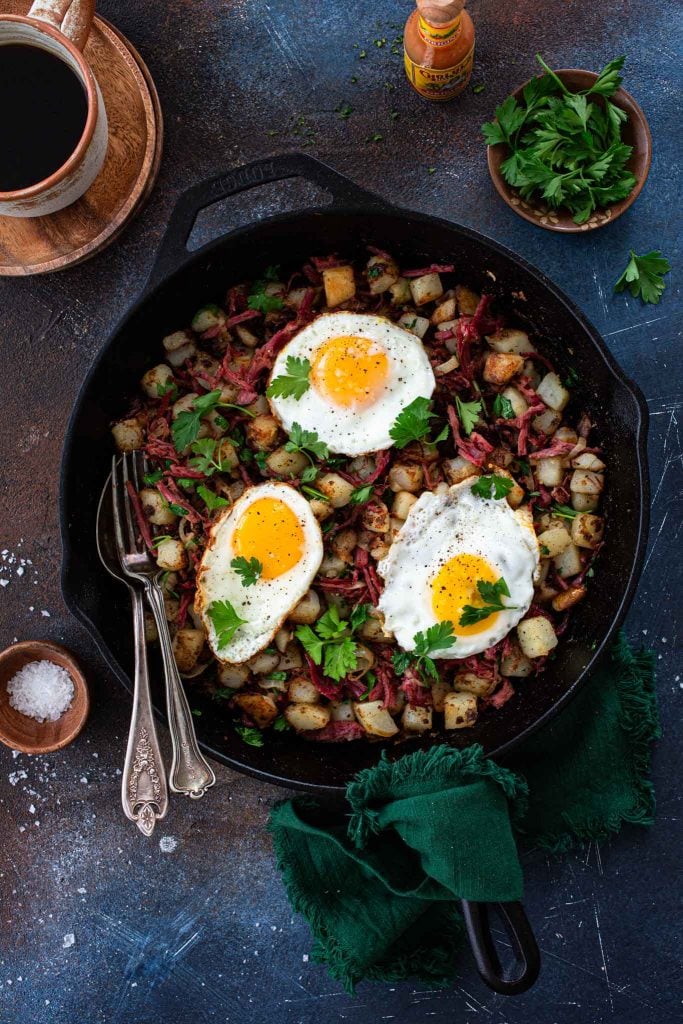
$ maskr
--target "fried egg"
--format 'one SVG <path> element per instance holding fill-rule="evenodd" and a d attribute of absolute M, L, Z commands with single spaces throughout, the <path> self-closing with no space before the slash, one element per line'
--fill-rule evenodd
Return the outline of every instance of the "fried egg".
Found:
<path fill-rule="evenodd" d="M 525 510 L 513 510 L 504 498 L 499 500 L 482 498 L 472 493 L 473 480 L 469 479 L 451 487 L 443 495 L 425 491 L 412 507 L 386 557 L 378 563 L 378 571 L 386 583 L 378 605 L 384 616 L 386 629 L 391 631 L 402 648 L 410 652 L 415 646 L 414 635 L 440 622 L 450 621 L 456 644 L 436 654 L 438 658 L 459 659 L 480 653 L 505 637 L 522 618 L 532 602 L 534 580 L 539 564 L 539 550 L 533 527 Z M 493 613 L 471 625 L 459 625 L 464 605 L 482 608 L 486 605 L 477 587 L 478 580 L 494 585 L 502 577 L 510 593 L 501 599 L 505 609 Z"/>
<path fill-rule="evenodd" d="M 267 482 L 250 488 L 212 524 L 207 545 L 198 571 L 195 604 L 207 630 L 209 644 L 219 661 L 242 663 L 267 646 L 285 618 L 308 590 L 319 568 L 323 555 L 323 545 L 320 527 L 304 497 L 286 483 Z M 222 602 L 228 602 L 242 622 L 226 642 L 226 634 L 220 635 L 220 615 L 228 611 Z M 245 577 L 233 564 L 235 559 L 256 560 L 260 567 L 253 581 L 246 585 Z"/>
<path fill-rule="evenodd" d="M 430 398 L 435 388 L 434 374 L 421 339 L 383 317 L 349 312 L 339 312 L 321 315 L 295 335 L 277 356 L 270 380 L 287 375 L 287 361 L 290 356 L 310 362 L 309 387 L 301 397 L 270 397 L 271 408 L 288 433 L 295 422 L 305 429 L 316 432 L 332 452 L 353 456 L 388 448 L 393 444 L 389 431 L 402 410 L 418 397 Z"/>

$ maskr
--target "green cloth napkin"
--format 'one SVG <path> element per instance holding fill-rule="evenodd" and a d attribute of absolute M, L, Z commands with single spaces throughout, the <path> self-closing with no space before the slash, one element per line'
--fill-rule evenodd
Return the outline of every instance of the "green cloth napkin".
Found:
<path fill-rule="evenodd" d="M 407 754 L 392 763 L 384 757 L 376 767 L 360 772 L 347 788 L 349 815 L 334 815 L 308 797 L 284 801 L 273 807 L 269 824 L 277 859 L 292 907 L 306 918 L 314 937 L 313 959 L 324 963 L 350 992 L 360 979 L 402 980 L 412 976 L 430 985 L 445 985 L 455 976 L 463 929 L 458 900 L 504 901 L 521 899 L 524 886 L 515 837 L 531 847 L 562 851 L 583 840 L 603 840 L 626 822 L 649 826 L 654 815 L 654 792 L 648 777 L 652 742 L 659 735 L 652 654 L 633 652 L 622 635 L 588 685 L 552 723 L 526 742 L 503 766 L 485 757 L 477 745 L 458 751 L 444 745 Z"/>

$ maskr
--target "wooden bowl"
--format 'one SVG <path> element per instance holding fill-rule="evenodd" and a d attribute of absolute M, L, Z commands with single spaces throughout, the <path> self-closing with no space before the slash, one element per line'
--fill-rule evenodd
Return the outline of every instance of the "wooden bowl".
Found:
<path fill-rule="evenodd" d="M 501 197 L 514 212 L 527 221 L 552 231 L 575 233 L 593 230 L 604 226 L 617 218 L 635 202 L 646 181 L 651 163 L 652 143 L 648 122 L 640 106 L 627 91 L 620 87 L 610 100 L 628 114 L 628 121 L 623 124 L 622 140 L 634 148 L 627 166 L 636 178 L 636 185 L 627 197 L 603 210 L 596 210 L 586 223 L 581 225 L 574 223 L 571 212 L 561 208 L 551 210 L 540 197 L 526 201 L 522 199 L 517 191 L 504 180 L 499 167 L 509 154 L 507 146 L 502 143 L 487 148 L 488 167 L 494 186 Z M 598 77 L 596 73 L 579 69 L 562 69 L 554 72 L 571 91 L 578 91 L 589 88 Z M 526 82 L 511 94 L 520 103 Z M 597 102 L 601 102 L 601 97 L 595 97 Z"/>
<path fill-rule="evenodd" d="M 63 647 L 47 641 L 27 641 L 12 645 L 0 653 L 0 741 L 10 748 L 31 754 L 49 753 L 63 748 L 73 741 L 81 731 L 88 716 L 90 703 L 86 680 L 72 655 Z M 71 705 L 58 720 L 40 722 L 19 712 L 10 705 L 7 684 L 10 679 L 27 664 L 36 660 L 48 660 L 65 669 L 71 677 L 74 687 L 74 695 Z"/>

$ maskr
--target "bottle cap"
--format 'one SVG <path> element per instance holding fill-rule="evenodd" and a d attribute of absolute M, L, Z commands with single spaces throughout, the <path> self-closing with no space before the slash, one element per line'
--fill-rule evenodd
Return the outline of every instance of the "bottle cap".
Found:
<path fill-rule="evenodd" d="M 455 20 L 462 11 L 465 6 L 466 0 L 417 0 L 417 6 L 420 13 L 428 23 L 436 26 L 446 24 Z"/>

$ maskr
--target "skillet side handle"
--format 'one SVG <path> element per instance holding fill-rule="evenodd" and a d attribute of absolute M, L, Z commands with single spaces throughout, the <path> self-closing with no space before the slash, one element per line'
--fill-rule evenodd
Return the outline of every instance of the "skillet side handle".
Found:
<path fill-rule="evenodd" d="M 501 902 L 490 904 L 462 900 L 461 902 L 467 935 L 479 975 L 492 990 L 502 995 L 517 995 L 525 992 L 536 982 L 540 969 L 540 953 L 531 927 L 521 902 Z M 510 939 L 518 970 L 509 978 L 503 970 L 491 932 L 489 908 L 495 908 Z"/>
<path fill-rule="evenodd" d="M 332 207 L 370 207 L 376 210 L 392 208 L 383 199 L 365 190 L 346 177 L 310 155 L 301 153 L 289 153 L 258 160 L 192 186 L 181 195 L 172 213 L 144 291 L 149 292 L 181 265 L 187 257 L 187 242 L 198 214 L 203 209 L 230 196 L 254 189 L 264 184 L 300 177 L 329 191 L 332 196 Z"/>

